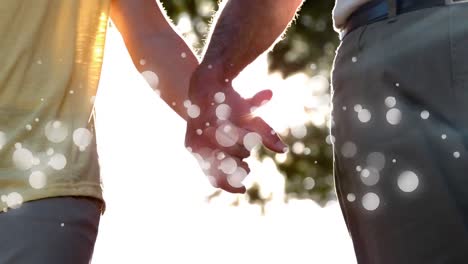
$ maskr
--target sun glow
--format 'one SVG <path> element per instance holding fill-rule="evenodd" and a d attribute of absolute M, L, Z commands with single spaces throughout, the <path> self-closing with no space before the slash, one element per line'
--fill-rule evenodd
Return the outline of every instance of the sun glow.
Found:
<path fill-rule="evenodd" d="M 112 28 L 108 34 L 102 78 L 96 103 L 98 148 L 104 184 L 104 196 L 107 202 L 106 214 L 102 218 L 92 264 L 115 263 L 221 263 L 301 263 L 311 260 L 318 263 L 336 263 L 351 264 L 356 263 L 352 246 L 337 204 L 332 202 L 328 207 L 321 209 L 311 201 L 292 201 L 288 204 L 284 203 L 284 177 L 278 173 L 272 160 L 268 159 L 262 163 L 253 157 L 248 160 L 252 171 L 243 183 L 248 187 L 256 182 L 262 185 L 261 195 L 272 199 L 266 208 L 267 215 L 262 216 L 259 206 L 249 204 L 243 195 L 223 194 L 207 203 L 207 197 L 215 191 L 201 171 L 196 161 L 184 147 L 185 124 L 155 93 L 133 67 L 119 35 Z M 288 127 L 300 125 L 310 117 L 304 110 L 305 96 L 311 97 L 313 89 L 303 85 L 309 81 L 301 75 L 284 80 L 277 75 L 269 75 L 266 69 L 266 58 L 262 57 L 250 66 L 235 82 L 235 86 L 243 95 L 248 96 L 266 88 L 272 89 L 274 93 L 272 101 L 254 112 L 271 123 L 274 129 L 282 130 Z M 237 207 L 230 206 L 234 202 L 238 203 Z M 339 247 L 340 254 L 335 253 Z"/>

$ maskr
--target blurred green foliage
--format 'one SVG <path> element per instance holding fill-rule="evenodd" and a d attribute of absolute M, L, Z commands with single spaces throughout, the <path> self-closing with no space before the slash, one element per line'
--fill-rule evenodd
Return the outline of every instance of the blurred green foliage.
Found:
<path fill-rule="evenodd" d="M 288 30 L 285 38 L 274 47 L 273 51 L 269 53 L 269 63 L 270 71 L 277 71 L 282 73 L 283 77 L 287 77 L 296 73 L 302 72 L 312 76 L 323 73 L 328 79 L 335 50 L 338 44 L 338 37 L 332 26 L 331 12 L 334 4 L 334 0 L 317 1 L 307 0 L 303 5 L 296 20 Z M 289 130 L 284 139 L 291 148 L 287 155 L 282 157 L 263 148 L 258 151 L 259 158 L 272 157 L 278 169 L 286 177 L 286 186 L 285 190 L 287 199 L 292 198 L 301 198 L 312 199 L 322 206 L 328 201 L 335 198 L 332 161 L 332 150 L 329 137 L 329 131 L 327 127 L 317 127 L 309 123 L 305 125 L 305 137 L 296 138 Z M 212 17 L 219 6 L 217 0 L 161 0 L 170 18 L 176 23 L 183 17 L 189 18 L 191 22 L 192 32 L 195 37 L 195 48 L 200 52 L 205 42 Z M 264 206 L 272 197 L 263 197 L 259 185 L 254 185 L 247 192 L 250 203 L 256 203 Z M 218 196 L 220 192 L 215 192 L 212 196 Z"/>

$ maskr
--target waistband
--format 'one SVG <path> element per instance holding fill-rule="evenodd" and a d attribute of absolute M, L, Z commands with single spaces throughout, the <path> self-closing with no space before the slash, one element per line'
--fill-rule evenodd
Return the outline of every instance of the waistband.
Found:
<path fill-rule="evenodd" d="M 362 26 L 390 18 L 395 15 L 432 7 L 441 6 L 464 3 L 468 3 L 468 0 L 373 0 L 366 3 L 353 12 L 348 19 L 343 30 L 340 34 L 340 39 L 342 39 L 352 31 Z"/>

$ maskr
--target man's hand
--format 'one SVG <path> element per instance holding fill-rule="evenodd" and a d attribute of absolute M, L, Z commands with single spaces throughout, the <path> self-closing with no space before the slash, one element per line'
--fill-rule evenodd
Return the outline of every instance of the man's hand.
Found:
<path fill-rule="evenodd" d="M 272 92 L 268 90 L 261 91 L 251 98 L 244 99 L 233 89 L 231 80 L 222 79 L 221 68 L 211 65 L 201 65 L 192 75 L 189 92 L 189 100 L 184 103 L 188 115 L 185 145 L 195 156 L 204 172 L 209 178 L 212 185 L 233 193 L 243 193 L 247 190 L 241 183 L 250 171 L 247 163 L 242 160 L 248 157 L 253 148 L 263 143 L 268 149 L 277 152 L 284 152 L 286 147 L 277 134 L 263 119 L 252 115 L 252 111 L 269 101 L 272 96 Z"/>
<path fill-rule="evenodd" d="M 271 98 L 271 91 L 264 91 L 247 100 L 243 98 L 231 87 L 231 82 L 244 68 L 275 43 L 294 17 L 303 0 L 226 0 L 220 15 L 214 21 L 214 27 L 201 64 L 192 76 L 189 91 L 189 101 L 185 105 L 192 119 L 188 119 L 186 139 L 186 145 L 198 158 L 206 174 L 211 176 L 212 184 L 230 192 L 245 192 L 245 188 L 241 182 L 248 172 L 248 166 L 241 161 L 247 157 L 252 146 L 262 143 L 268 148 L 277 152 L 283 152 L 286 146 L 281 141 L 277 134 L 261 118 L 252 116 L 252 107 L 257 107 Z"/>

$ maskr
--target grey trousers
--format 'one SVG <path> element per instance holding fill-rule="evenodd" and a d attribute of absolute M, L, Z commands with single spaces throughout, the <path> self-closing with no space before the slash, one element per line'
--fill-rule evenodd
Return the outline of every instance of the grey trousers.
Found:
<path fill-rule="evenodd" d="M 4 213 L 0 213 L 0 264 L 86 264 L 90 263 L 98 230 L 101 206 L 100 201 L 91 198 L 79 197 L 58 197 L 33 201 L 25 203 L 18 209 L 11 209 Z"/>
<path fill-rule="evenodd" d="M 331 133 L 333 137 L 334 163 L 334 174 L 337 193 L 343 215 L 352 239 L 359 264 L 449 264 L 468 263 L 468 3 L 424 9 L 398 15 L 393 22 L 386 20 L 360 27 L 345 36 L 337 50 L 332 73 L 332 90 Z"/>

